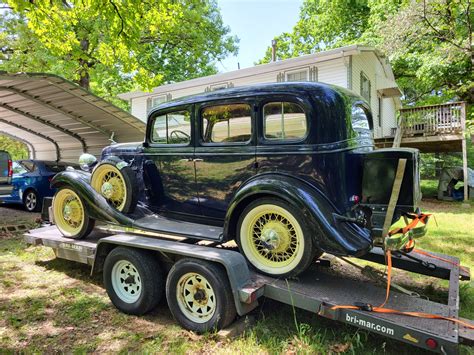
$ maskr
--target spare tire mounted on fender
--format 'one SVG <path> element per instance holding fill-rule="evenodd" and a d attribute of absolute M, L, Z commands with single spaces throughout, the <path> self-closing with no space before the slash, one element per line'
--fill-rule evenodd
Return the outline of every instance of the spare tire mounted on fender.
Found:
<path fill-rule="evenodd" d="M 137 204 L 138 196 L 136 177 L 129 164 L 116 157 L 109 157 L 98 164 L 93 170 L 91 178 L 91 186 L 99 193 L 115 208 L 119 211 L 125 213 L 129 213 L 133 212 Z"/>

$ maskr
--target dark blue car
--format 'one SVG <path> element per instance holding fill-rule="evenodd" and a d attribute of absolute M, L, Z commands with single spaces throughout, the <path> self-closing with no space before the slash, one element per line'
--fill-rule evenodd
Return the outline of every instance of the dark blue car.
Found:
<path fill-rule="evenodd" d="M 8 203 L 23 204 L 28 211 L 32 212 L 41 210 L 42 202 L 44 197 L 51 197 L 55 194 L 56 189 L 50 187 L 50 183 L 52 179 L 57 173 L 65 170 L 69 166 L 77 167 L 77 164 L 73 164 L 69 163 L 52 161 L 32 160 L 22 160 L 13 162 L 13 176 L 12 181 L 13 189 L 10 196 L 2 198 L 3 203 Z"/>

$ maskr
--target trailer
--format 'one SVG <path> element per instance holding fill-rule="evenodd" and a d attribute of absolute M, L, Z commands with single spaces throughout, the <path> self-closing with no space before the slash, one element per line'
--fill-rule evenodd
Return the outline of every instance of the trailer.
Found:
<path fill-rule="evenodd" d="M 63 237 L 54 225 L 46 225 L 24 234 L 25 241 L 32 245 L 42 245 L 53 249 L 57 257 L 89 265 L 92 273 L 103 272 L 105 286 L 113 304 L 122 311 L 133 314 L 144 314 L 156 305 L 165 287 L 168 304 L 174 317 L 185 328 L 199 332 L 207 330 L 206 325 L 212 324 L 215 329 L 225 327 L 238 316 L 243 316 L 256 308 L 261 296 L 312 312 L 320 316 L 347 324 L 424 349 L 439 353 L 456 354 L 460 344 L 474 346 L 474 330 L 461 324 L 447 320 L 422 318 L 403 315 L 372 312 L 368 306 L 381 304 L 385 298 L 385 289 L 382 285 L 370 282 L 361 283 L 360 279 L 333 271 L 331 259 L 321 259 L 296 279 L 281 279 L 260 274 L 250 269 L 242 255 L 237 251 L 215 242 L 199 242 L 175 235 L 143 236 L 123 232 L 113 235 L 106 235 L 97 230 L 86 240 L 75 240 Z M 460 307 L 459 300 L 460 281 L 470 279 L 469 269 L 460 266 L 457 258 L 446 255 L 431 253 L 432 256 L 394 254 L 392 260 L 392 267 L 436 278 L 449 280 L 449 291 L 446 303 L 438 303 L 407 292 L 392 292 L 386 307 L 397 310 L 427 313 L 457 319 Z M 385 264 L 384 252 L 377 247 L 362 258 L 380 264 Z M 127 308 L 139 291 L 144 300 L 138 309 Z M 358 309 L 334 308 L 335 305 L 367 305 Z M 141 267 L 141 280 L 134 266 Z M 474 324 L 471 320 L 462 319 L 465 323 Z M 128 264 L 122 260 L 133 260 Z"/>

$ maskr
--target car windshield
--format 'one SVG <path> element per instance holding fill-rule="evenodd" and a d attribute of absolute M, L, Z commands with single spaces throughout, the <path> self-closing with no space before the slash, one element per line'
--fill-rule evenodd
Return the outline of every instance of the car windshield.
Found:
<path fill-rule="evenodd" d="M 62 171 L 66 170 L 67 167 L 70 166 L 74 168 L 78 168 L 79 166 L 76 164 L 67 163 L 59 162 L 46 162 L 44 163 L 46 170 L 47 170 L 54 173 L 62 172 Z"/>

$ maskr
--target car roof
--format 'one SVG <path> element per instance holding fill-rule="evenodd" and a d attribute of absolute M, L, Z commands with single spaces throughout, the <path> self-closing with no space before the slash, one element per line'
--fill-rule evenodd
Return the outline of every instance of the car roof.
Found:
<path fill-rule="evenodd" d="M 333 85 L 316 82 L 283 82 L 281 83 L 273 83 L 259 84 L 247 86 L 241 86 L 233 88 L 222 89 L 210 92 L 187 96 L 175 99 L 162 104 L 151 110 L 149 116 L 153 115 L 155 111 L 178 106 L 222 99 L 241 98 L 252 96 L 270 94 L 289 94 L 320 95 L 332 97 L 337 94 L 350 97 L 359 100 L 364 100 L 346 89 Z"/>

